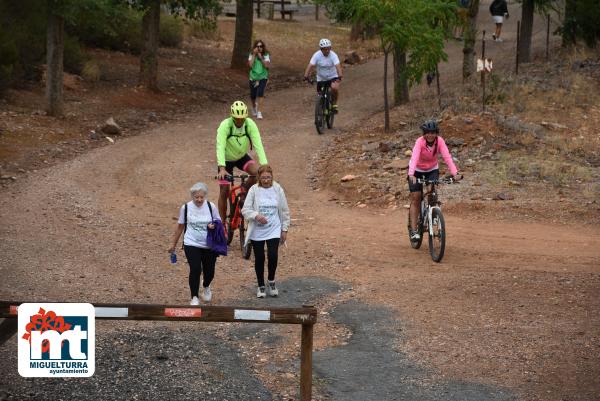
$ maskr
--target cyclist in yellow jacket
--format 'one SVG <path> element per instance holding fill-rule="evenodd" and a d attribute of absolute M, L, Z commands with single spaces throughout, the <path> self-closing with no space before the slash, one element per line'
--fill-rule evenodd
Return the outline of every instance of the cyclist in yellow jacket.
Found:
<path fill-rule="evenodd" d="M 222 121 L 217 130 L 216 143 L 216 153 L 218 168 L 218 177 L 220 188 L 218 206 L 221 221 L 226 222 L 227 204 L 231 183 L 225 179 L 229 175 L 233 175 L 234 166 L 252 175 L 256 176 L 259 165 L 247 154 L 252 147 L 256 152 L 260 165 L 268 163 L 261 139 L 259 130 L 255 122 L 248 117 L 248 109 L 243 101 L 235 101 L 231 106 L 231 112 L 229 117 Z M 256 182 L 255 177 L 250 177 L 247 182 L 247 189 Z"/>

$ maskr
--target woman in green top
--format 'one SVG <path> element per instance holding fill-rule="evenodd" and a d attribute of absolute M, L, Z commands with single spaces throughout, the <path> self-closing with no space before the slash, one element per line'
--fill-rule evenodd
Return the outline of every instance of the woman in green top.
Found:
<path fill-rule="evenodd" d="M 263 40 L 256 40 L 253 45 L 253 49 L 248 58 L 248 65 L 250 69 L 249 75 L 250 95 L 253 107 L 252 108 L 252 113 L 258 120 L 263 118 L 260 107 L 264 97 L 264 92 L 267 84 L 270 65 L 270 56 Z"/>

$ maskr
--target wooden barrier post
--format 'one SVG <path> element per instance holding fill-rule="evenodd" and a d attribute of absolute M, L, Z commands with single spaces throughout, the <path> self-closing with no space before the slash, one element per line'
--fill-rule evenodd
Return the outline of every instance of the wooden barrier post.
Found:
<path fill-rule="evenodd" d="M 18 331 L 17 320 L 13 319 L 5 318 L 0 325 L 0 345 L 7 341 Z"/>
<path fill-rule="evenodd" d="M 312 359 L 313 337 L 313 327 L 314 323 L 310 322 L 302 325 L 301 343 L 300 390 L 300 397 L 301 401 L 311 401 L 312 397 Z"/>
<path fill-rule="evenodd" d="M 312 306 L 303 306 L 299 308 L 267 308 L 216 306 L 149 305 L 141 304 L 95 304 L 95 319 L 106 320 L 144 320 L 167 321 L 192 321 L 225 322 L 271 323 L 280 324 L 300 324 L 302 328 L 301 338 L 300 389 L 300 401 L 311 401 L 312 395 L 312 365 L 313 327 L 317 320 L 317 310 Z M 18 306 L 25 302 L 7 301 L 0 301 L 0 318 L 5 318 L 0 324 L 0 346 L 14 335 L 18 330 L 17 324 Z M 35 302 L 37 303 L 51 303 L 50 302 Z"/>

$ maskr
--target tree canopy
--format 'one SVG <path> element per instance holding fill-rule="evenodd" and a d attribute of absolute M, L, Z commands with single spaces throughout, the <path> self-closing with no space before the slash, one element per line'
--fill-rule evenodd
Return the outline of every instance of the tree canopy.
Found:
<path fill-rule="evenodd" d="M 447 33 L 447 26 L 455 17 L 455 2 L 450 0 L 354 0 L 354 18 L 359 19 L 369 25 L 376 26 L 383 49 L 393 46 L 399 48 L 407 54 L 408 58 L 406 69 L 404 73 L 406 78 L 412 84 L 420 81 L 423 75 L 433 70 L 440 61 L 447 61 L 447 56 L 444 50 L 444 44 Z"/>

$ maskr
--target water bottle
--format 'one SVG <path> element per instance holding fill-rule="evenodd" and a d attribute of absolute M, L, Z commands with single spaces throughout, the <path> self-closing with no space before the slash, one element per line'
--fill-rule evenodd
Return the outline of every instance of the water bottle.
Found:
<path fill-rule="evenodd" d="M 176 264 L 177 262 L 177 256 L 175 252 L 172 252 L 170 255 L 170 260 L 171 264 Z"/>

